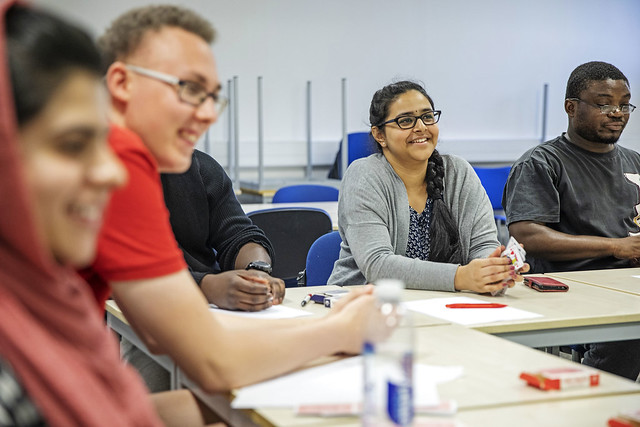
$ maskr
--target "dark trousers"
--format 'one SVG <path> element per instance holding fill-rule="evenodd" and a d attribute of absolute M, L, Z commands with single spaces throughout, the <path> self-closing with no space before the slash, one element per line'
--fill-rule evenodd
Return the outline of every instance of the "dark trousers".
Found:
<path fill-rule="evenodd" d="M 596 368 L 636 381 L 640 372 L 640 340 L 630 340 L 628 341 L 621 341 L 597 343 L 585 345 L 587 351 L 584 355 L 583 364 Z"/>

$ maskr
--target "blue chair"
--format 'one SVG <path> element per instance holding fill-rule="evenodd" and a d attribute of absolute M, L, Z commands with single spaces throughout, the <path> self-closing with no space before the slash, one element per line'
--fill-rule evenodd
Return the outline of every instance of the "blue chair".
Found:
<path fill-rule="evenodd" d="M 320 208 L 274 208 L 251 212 L 247 215 L 255 225 L 261 228 L 272 244 L 275 253 L 272 276 L 283 279 L 286 287 L 298 286 L 297 279 L 299 272 L 305 269 L 308 250 L 317 238 L 332 231 L 332 220 L 328 213 Z"/>
<path fill-rule="evenodd" d="M 348 165 L 357 159 L 368 156 L 378 151 L 376 142 L 371 136 L 369 132 L 356 132 L 348 134 L 347 144 L 348 148 Z M 334 163 L 329 173 L 328 178 L 341 179 L 343 174 L 342 169 L 342 160 L 341 156 L 342 140 L 341 142 Z"/>
<path fill-rule="evenodd" d="M 341 239 L 340 235 L 338 231 L 333 231 L 318 238 L 311 246 L 307 255 L 306 264 L 306 285 L 311 286 L 326 285 L 329 277 L 333 269 L 335 261 L 339 258 Z"/>
<path fill-rule="evenodd" d="M 312 202 L 333 201 L 338 201 L 339 190 L 337 188 L 329 186 L 312 184 L 302 184 L 300 185 L 293 185 L 283 187 L 277 190 L 272 199 L 272 203 Z"/>
<path fill-rule="evenodd" d="M 506 165 L 505 167 L 474 167 L 474 170 L 479 178 L 488 196 L 494 210 L 494 216 L 498 230 L 498 239 L 501 243 L 506 244 L 509 237 L 508 230 L 506 224 L 506 217 L 504 214 L 502 204 L 502 196 L 511 167 Z"/>

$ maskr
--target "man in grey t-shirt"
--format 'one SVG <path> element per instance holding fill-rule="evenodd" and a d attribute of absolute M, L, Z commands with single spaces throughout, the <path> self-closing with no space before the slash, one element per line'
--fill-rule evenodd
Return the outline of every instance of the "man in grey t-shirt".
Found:
<path fill-rule="evenodd" d="M 526 247 L 528 260 L 534 272 L 562 271 L 630 267 L 640 255 L 640 153 L 615 145 L 635 107 L 629 102 L 631 97 L 628 79 L 615 66 L 601 62 L 589 62 L 578 67 L 572 72 L 567 85 L 565 107 L 569 122 L 567 133 L 529 150 L 514 164 L 503 194 L 503 201 L 510 233 Z M 636 380 L 640 371 L 640 340 L 589 344 L 583 363 Z"/>

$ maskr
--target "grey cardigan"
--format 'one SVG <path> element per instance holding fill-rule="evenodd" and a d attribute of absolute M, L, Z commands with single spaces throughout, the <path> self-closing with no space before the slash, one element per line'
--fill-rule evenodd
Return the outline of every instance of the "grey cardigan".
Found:
<path fill-rule="evenodd" d="M 397 278 L 403 280 L 408 288 L 430 290 L 454 291 L 454 278 L 458 265 L 413 259 L 405 256 L 409 231 L 410 218 L 408 196 L 403 182 L 383 155 L 379 153 L 353 162 L 347 170 L 342 181 L 338 209 L 339 230 L 342 240 L 340 254 L 327 284 L 346 285 L 364 284 L 383 278 Z M 458 227 L 464 265 L 473 259 L 486 257 L 499 245 L 493 211 L 487 195 L 472 167 L 464 160 L 454 155 L 442 155 L 445 169 L 444 190 L 444 201 L 448 206 Z"/>

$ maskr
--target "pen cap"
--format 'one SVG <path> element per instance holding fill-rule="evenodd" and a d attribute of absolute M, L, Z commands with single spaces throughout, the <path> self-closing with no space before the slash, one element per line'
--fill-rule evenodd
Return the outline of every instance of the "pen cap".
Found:
<path fill-rule="evenodd" d="M 376 287 L 374 293 L 379 303 L 389 303 L 396 304 L 400 303 L 402 295 L 405 285 L 403 281 L 395 279 L 381 279 L 375 282 Z"/>

